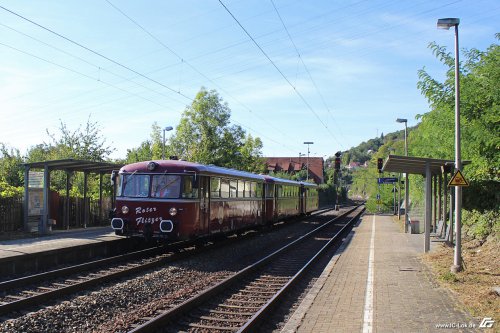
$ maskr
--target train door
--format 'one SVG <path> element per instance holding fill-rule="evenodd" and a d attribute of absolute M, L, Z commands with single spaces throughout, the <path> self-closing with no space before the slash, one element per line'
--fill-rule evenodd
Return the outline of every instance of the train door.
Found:
<path fill-rule="evenodd" d="M 209 232 L 208 227 L 209 229 L 210 213 L 210 178 L 205 176 L 201 176 L 200 179 L 200 223 L 203 235 Z"/>
<path fill-rule="evenodd" d="M 300 214 L 306 214 L 307 212 L 307 189 L 303 186 L 301 186 L 299 190 L 300 196 Z"/>

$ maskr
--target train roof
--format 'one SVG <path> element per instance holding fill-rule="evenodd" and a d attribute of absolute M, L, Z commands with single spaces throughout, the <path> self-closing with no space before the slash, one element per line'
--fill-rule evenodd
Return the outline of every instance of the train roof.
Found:
<path fill-rule="evenodd" d="M 146 161 L 129 164 L 122 167 L 119 172 L 122 173 L 174 173 L 182 174 L 187 173 L 194 173 L 204 175 L 210 175 L 243 178 L 250 180 L 261 181 L 268 183 L 287 185 L 301 185 L 309 187 L 316 186 L 316 184 L 301 182 L 264 175 L 253 174 L 253 173 L 211 165 L 209 165 L 179 160 L 154 160 L 152 161 Z"/>
<path fill-rule="evenodd" d="M 317 188 L 318 186 L 317 184 L 308 182 L 301 182 L 301 185 L 305 187 L 313 188 Z"/>
<path fill-rule="evenodd" d="M 265 175 L 263 176 L 266 183 L 271 183 L 287 185 L 295 185 L 300 186 L 301 184 L 302 183 L 292 180 L 274 177 L 267 175 Z"/>
<path fill-rule="evenodd" d="M 205 175 L 212 175 L 232 177 L 243 178 L 258 181 L 264 181 L 264 176 L 255 174 L 248 172 L 211 165 L 206 165 L 192 162 L 177 160 L 156 160 L 152 161 L 146 161 L 129 164 L 122 167 L 119 172 L 122 173 L 150 173 L 154 171 L 156 173 L 177 173 L 181 174 L 186 173 L 193 173 Z"/>

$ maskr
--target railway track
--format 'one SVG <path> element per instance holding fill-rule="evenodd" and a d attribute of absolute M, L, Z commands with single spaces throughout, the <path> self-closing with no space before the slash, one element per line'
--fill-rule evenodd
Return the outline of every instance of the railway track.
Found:
<path fill-rule="evenodd" d="M 348 220 L 339 230 L 338 217 L 331 220 L 253 264 L 249 266 L 200 294 L 172 308 L 160 311 L 154 316 L 141 319 L 142 323 L 135 324 L 131 332 L 256 332 L 261 321 L 269 315 L 273 308 L 310 267 L 335 243 L 339 241 L 365 209 L 359 207 L 348 212 L 344 218 Z"/>
<path fill-rule="evenodd" d="M 0 283 L 0 316 L 46 303 L 66 295 L 74 293 L 151 268 L 164 264 L 173 258 L 175 248 L 171 248 L 169 252 L 164 248 L 152 248 L 72 266 L 37 274 L 6 281 Z"/>
<path fill-rule="evenodd" d="M 237 238 L 215 243 L 208 243 L 203 246 L 196 247 L 191 244 L 173 244 L 162 247 L 150 248 L 104 259 L 62 268 L 6 281 L 0 282 L 0 319 L 5 319 L 5 315 L 11 314 L 17 311 L 24 312 L 60 298 L 67 295 L 84 291 L 96 286 L 164 265 L 207 250 L 207 248 L 215 248 L 225 246 L 229 243 L 241 240 L 241 236 Z"/>

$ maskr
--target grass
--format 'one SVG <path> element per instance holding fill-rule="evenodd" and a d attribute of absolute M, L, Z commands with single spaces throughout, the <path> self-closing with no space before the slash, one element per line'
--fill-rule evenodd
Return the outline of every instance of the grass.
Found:
<path fill-rule="evenodd" d="M 462 254 L 464 265 L 464 270 L 455 274 L 449 271 L 453 263 L 454 253 L 453 247 L 445 244 L 440 246 L 435 250 L 422 256 L 422 260 L 430 269 L 435 278 L 441 286 L 448 288 L 453 292 L 464 306 L 467 311 L 477 318 L 491 317 L 496 322 L 491 330 L 481 330 L 485 332 L 500 332 L 500 296 L 491 289 L 495 286 L 500 288 L 500 242 L 497 237 L 489 237 L 488 241 L 481 243 L 476 240 L 470 241 L 462 240 Z"/>

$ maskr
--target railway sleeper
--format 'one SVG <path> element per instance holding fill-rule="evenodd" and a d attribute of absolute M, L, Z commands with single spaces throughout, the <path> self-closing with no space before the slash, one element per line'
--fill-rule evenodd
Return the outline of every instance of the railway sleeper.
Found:
<path fill-rule="evenodd" d="M 248 306 L 241 306 L 226 304 L 219 304 L 218 307 L 222 308 L 239 309 L 248 309 L 252 311 L 257 311 L 262 307 Z"/>
<path fill-rule="evenodd" d="M 247 322 L 247 320 L 239 318 L 225 318 L 206 316 L 202 316 L 200 317 L 196 317 L 199 318 L 201 320 L 213 321 L 217 322 L 218 321 L 225 322 L 242 324 Z"/>
<path fill-rule="evenodd" d="M 258 302 L 264 302 L 270 298 L 270 295 L 263 295 L 255 293 L 244 295 L 240 294 L 236 294 L 227 301 L 234 302 L 234 301 L 238 302 L 245 302 L 251 300 L 257 303 Z"/>
<path fill-rule="evenodd" d="M 252 312 L 246 312 L 228 311 L 215 310 L 211 309 L 203 308 L 199 310 L 202 311 L 205 313 L 211 313 L 225 315 L 235 315 L 248 316 L 252 316 L 255 314 Z"/>
<path fill-rule="evenodd" d="M 251 283 L 250 287 L 256 286 L 259 288 L 270 289 L 268 288 L 275 287 L 280 288 L 289 280 L 284 280 L 282 283 L 265 281 L 259 282 L 261 281 L 256 281 Z"/>
<path fill-rule="evenodd" d="M 238 331 L 239 327 L 229 327 L 215 326 L 198 324 L 190 323 L 186 323 L 187 326 L 195 328 L 206 329 L 212 331 L 216 330 L 217 331 L 227 331 L 234 332 Z"/>
<path fill-rule="evenodd" d="M 256 307 L 260 309 L 262 305 L 263 305 L 267 302 L 263 301 L 253 301 L 235 300 L 231 300 L 233 301 L 228 301 L 228 305 L 232 305 L 245 307 L 248 305 Z"/>
<path fill-rule="evenodd" d="M 262 289 L 256 289 L 250 290 L 244 289 L 246 290 L 241 290 L 237 295 L 250 294 L 270 295 L 274 295 L 275 293 L 275 292 Z"/>
<path fill-rule="evenodd" d="M 25 296 L 21 296 L 13 295 L 8 295 L 4 297 L 7 298 L 15 300 L 23 300 L 29 297 Z"/>
<path fill-rule="evenodd" d="M 260 282 L 260 281 L 264 282 L 273 281 L 285 280 L 288 278 L 284 277 L 281 277 L 273 275 L 268 274 L 260 276 L 256 279 L 255 280 L 255 281 Z"/>

